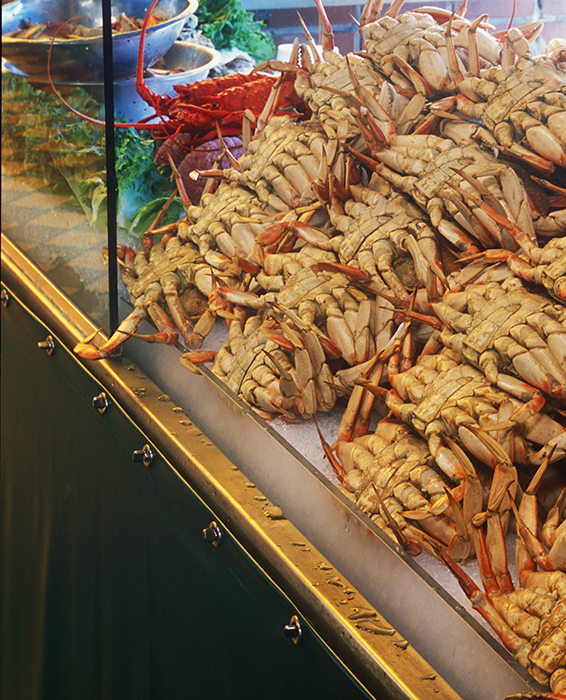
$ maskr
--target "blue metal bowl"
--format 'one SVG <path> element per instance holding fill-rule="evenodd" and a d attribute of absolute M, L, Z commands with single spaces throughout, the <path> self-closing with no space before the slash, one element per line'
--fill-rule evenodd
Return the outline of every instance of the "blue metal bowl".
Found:
<path fill-rule="evenodd" d="M 2 54 L 4 65 L 9 71 L 29 78 L 36 82 L 48 82 L 47 65 L 51 39 L 33 40 L 14 39 L 3 35 L 23 27 L 46 22 L 53 24 L 75 18 L 77 23 L 92 27 L 102 27 L 102 3 L 98 0 L 17 0 L 2 7 Z M 104 80 L 102 36 L 77 40 L 73 39 L 54 40 L 49 70 L 55 82 L 99 82 Z M 169 19 L 148 29 L 145 45 L 144 67 L 150 66 L 163 57 L 177 39 L 188 17 L 195 12 L 198 6 L 198 0 L 160 0 L 155 11 Z M 141 30 L 114 34 L 112 43 L 114 78 L 120 79 L 135 76 L 139 42 Z M 143 20 L 151 4 L 151 0 L 115 0 L 112 4 L 113 19 L 122 12 L 129 17 Z"/>

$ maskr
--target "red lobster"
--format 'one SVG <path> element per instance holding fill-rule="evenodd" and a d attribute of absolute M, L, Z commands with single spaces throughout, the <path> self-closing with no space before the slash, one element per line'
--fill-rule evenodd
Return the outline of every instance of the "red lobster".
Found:
<path fill-rule="evenodd" d="M 261 115 L 269 101 L 270 114 L 291 110 L 304 113 L 308 110 L 296 95 L 291 75 L 277 77 L 263 73 L 244 74 L 238 73 L 188 84 L 174 86 L 177 93 L 176 97 L 155 94 L 148 87 L 144 79 L 144 68 L 143 61 L 146 33 L 151 21 L 151 14 L 159 0 L 154 0 L 145 17 L 140 36 L 136 77 L 136 89 L 140 96 L 155 110 L 154 114 L 135 123 L 114 123 L 117 128 L 133 128 L 151 131 L 156 138 L 173 138 L 180 133 L 192 135 L 189 141 L 184 140 L 184 147 L 197 145 L 216 137 L 218 127 L 222 135 L 240 134 L 245 111 L 251 112 L 256 118 Z M 102 125 L 102 121 L 87 117 L 70 106 L 57 91 L 51 78 L 49 67 L 51 48 L 48 59 L 48 74 L 51 87 L 60 100 L 75 114 L 92 122 Z M 159 122 L 149 123 L 158 118 Z"/>

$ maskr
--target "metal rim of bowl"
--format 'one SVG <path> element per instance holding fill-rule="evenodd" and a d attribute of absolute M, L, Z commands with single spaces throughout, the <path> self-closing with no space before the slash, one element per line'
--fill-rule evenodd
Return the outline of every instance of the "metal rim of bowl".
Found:
<path fill-rule="evenodd" d="M 202 49 L 211 54 L 211 59 L 209 63 L 178 74 L 181 77 L 193 71 L 201 70 L 206 67 L 210 70 L 221 62 L 221 56 L 219 52 L 209 47 L 187 41 L 178 40 L 172 45 L 185 45 Z M 55 85 L 74 87 L 90 87 L 103 86 L 104 82 L 72 81 L 53 81 Z M 135 81 L 135 76 L 125 78 L 121 78 L 114 81 L 114 85 L 121 85 Z M 155 80 L 155 77 L 146 77 L 145 80 Z"/>
<path fill-rule="evenodd" d="M 148 28 L 148 34 L 167 26 L 171 23 L 180 21 L 183 18 L 195 13 L 198 8 L 198 0 L 187 0 L 189 5 L 181 12 L 173 17 L 152 27 Z M 58 39 L 57 42 L 64 43 L 65 46 L 81 45 L 92 42 L 100 41 L 101 37 L 86 37 L 78 40 L 72 39 Z M 33 39 L 20 39 L 13 37 L 9 37 L 2 34 L 2 43 L 10 44 L 17 43 L 35 45 L 41 43 Z M 116 33 L 115 37 L 124 38 L 132 37 L 141 32 L 139 29 L 134 31 Z M 8 7 L 9 4 L 2 7 Z M 41 42 L 46 44 L 49 42 Z M 14 0 L 14 3 L 19 1 Z"/>
<path fill-rule="evenodd" d="M 178 74 L 181 78 L 191 72 L 200 70 L 206 67 L 210 70 L 218 65 L 221 61 L 221 55 L 217 50 L 206 46 L 188 41 L 177 40 L 173 45 L 189 46 L 195 48 L 201 49 L 210 54 L 210 61 L 198 67 L 193 68 Z M 71 87 L 94 87 L 104 85 L 104 82 L 72 81 L 53 81 L 55 85 Z M 17 73 L 9 69 L 6 65 L 6 60 L 2 57 L 2 70 L 27 79 L 28 81 L 34 82 L 32 78 L 21 73 Z M 125 84 L 130 82 L 135 78 L 134 77 L 122 78 L 114 81 L 115 85 Z M 145 79 L 151 81 L 157 78 L 152 76 Z"/>

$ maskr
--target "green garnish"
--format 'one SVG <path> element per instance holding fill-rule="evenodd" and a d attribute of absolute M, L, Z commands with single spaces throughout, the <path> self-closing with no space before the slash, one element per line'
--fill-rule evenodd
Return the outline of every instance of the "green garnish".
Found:
<path fill-rule="evenodd" d="M 264 30 L 265 24 L 258 21 L 254 21 L 252 13 L 245 10 L 239 0 L 199 0 L 199 4 L 196 14 L 199 22 L 198 26 L 202 33 L 211 40 L 217 50 L 238 48 L 246 52 L 258 63 L 271 59 L 275 51 L 275 46 L 270 34 Z"/>

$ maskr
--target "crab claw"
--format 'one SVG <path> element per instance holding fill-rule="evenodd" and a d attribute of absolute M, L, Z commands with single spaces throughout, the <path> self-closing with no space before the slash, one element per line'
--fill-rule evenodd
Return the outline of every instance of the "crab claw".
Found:
<path fill-rule="evenodd" d="M 196 365 L 214 361 L 218 352 L 212 351 L 193 351 L 184 353 L 180 356 L 180 361 L 182 365 L 191 371 L 196 374 L 202 374 Z"/>
<path fill-rule="evenodd" d="M 100 348 L 95 345 L 92 341 L 94 341 L 97 335 L 101 333 L 103 329 L 99 328 L 82 341 L 76 344 L 74 348 L 74 352 L 84 359 L 102 359 L 108 356 L 107 353 L 102 352 Z"/>

